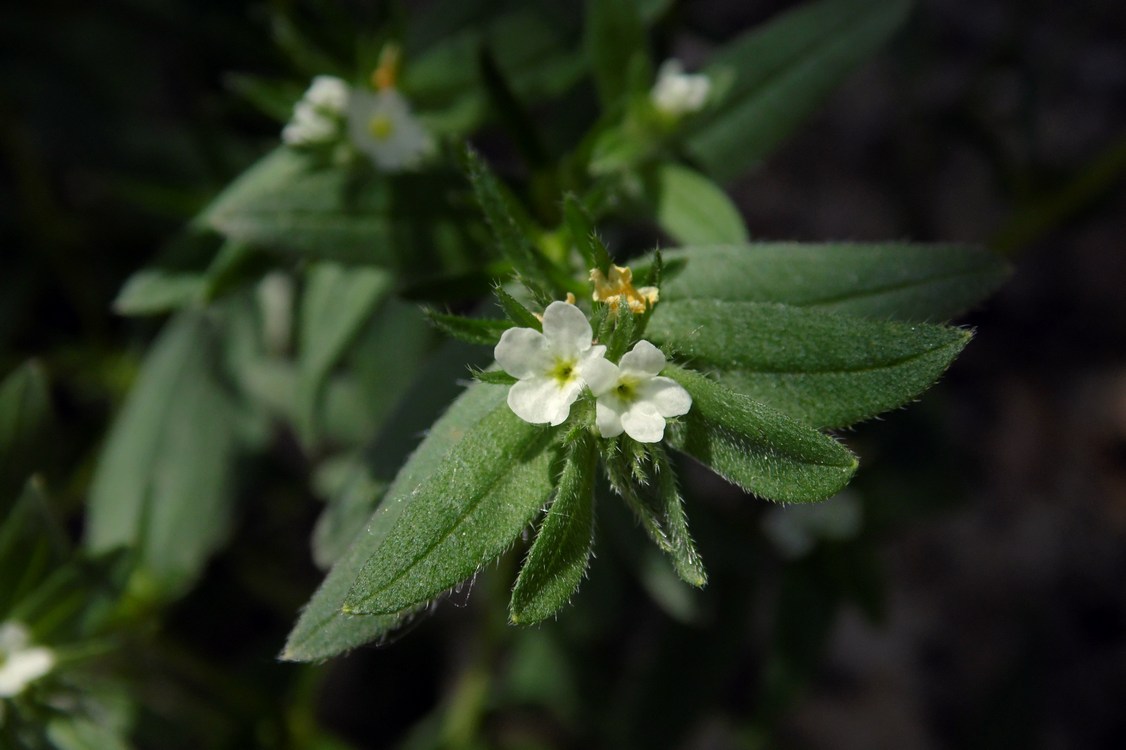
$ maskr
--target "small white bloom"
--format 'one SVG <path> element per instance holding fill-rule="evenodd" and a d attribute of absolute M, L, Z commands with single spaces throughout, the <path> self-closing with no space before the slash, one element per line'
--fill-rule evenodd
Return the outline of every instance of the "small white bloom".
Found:
<path fill-rule="evenodd" d="M 30 646 L 30 633 L 23 624 L 11 620 L 0 625 L 0 698 L 14 697 L 22 692 L 28 684 L 49 672 L 55 664 L 54 653 L 48 648 Z"/>
<path fill-rule="evenodd" d="M 378 92 L 353 92 L 348 106 L 348 130 L 350 139 L 356 148 L 370 156 L 377 166 L 384 171 L 395 172 L 415 167 L 433 148 L 433 142 L 425 129 L 411 113 L 408 102 L 397 90 L 389 88 Z"/>
<path fill-rule="evenodd" d="M 667 418 L 685 414 L 690 410 L 692 402 L 690 394 L 680 385 L 670 378 L 658 376 L 667 363 L 663 353 L 648 341 L 642 340 L 637 342 L 631 351 L 622 356 L 620 363 L 616 365 L 604 359 L 593 362 L 584 370 L 583 376 L 596 398 L 596 422 L 602 437 L 614 437 L 624 432 L 638 442 L 654 443 L 662 440 Z"/>
<path fill-rule="evenodd" d="M 711 89 L 711 80 L 704 74 L 686 74 L 681 63 L 675 59 L 669 59 L 662 64 L 658 72 L 658 77 L 650 95 L 652 103 L 661 112 L 674 118 L 698 111 L 703 108 Z"/>
<path fill-rule="evenodd" d="M 350 89 L 347 83 L 335 76 L 316 76 L 312 83 L 301 99 L 295 104 L 292 118 L 282 131 L 282 139 L 287 145 L 298 146 L 329 142 L 338 137 L 341 123 L 348 105 Z"/>
<path fill-rule="evenodd" d="M 528 423 L 559 425 L 568 417 L 570 407 L 579 396 L 587 369 L 594 363 L 604 361 L 605 345 L 592 346 L 593 331 L 584 313 L 573 305 L 557 301 L 551 303 L 543 313 L 543 333 L 530 328 L 511 328 L 504 332 L 494 351 L 495 358 L 503 370 L 519 380 L 509 391 L 507 401 L 513 412 Z"/>
<path fill-rule="evenodd" d="M 765 516 L 762 524 L 763 532 L 774 545 L 782 557 L 791 560 L 803 557 L 811 551 L 819 540 L 844 540 L 855 536 L 860 529 L 862 509 L 855 495 L 846 491 L 820 503 L 773 507 Z"/>

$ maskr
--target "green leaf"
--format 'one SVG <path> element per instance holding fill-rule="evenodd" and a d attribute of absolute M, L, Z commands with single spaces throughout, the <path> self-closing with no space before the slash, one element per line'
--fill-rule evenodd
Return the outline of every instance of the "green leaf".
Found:
<path fill-rule="evenodd" d="M 502 286 L 498 285 L 494 289 L 494 293 L 505 314 L 515 325 L 530 328 L 537 331 L 542 331 L 542 321 L 511 295 Z"/>
<path fill-rule="evenodd" d="M 506 409 L 507 388 L 487 385 L 472 385 L 457 398 L 444 415 L 433 424 L 426 437 L 400 470 L 382 502 L 363 531 L 357 535 L 348 551 L 335 565 L 303 611 L 288 640 L 281 658 L 294 661 L 314 661 L 324 659 L 387 635 L 407 620 L 414 608 L 387 616 L 356 616 L 345 614 L 342 609 L 345 598 L 367 561 L 378 552 L 408 506 L 413 504 L 416 491 L 431 485 L 433 476 L 460 462 L 467 451 L 464 441 L 470 433 L 480 438 L 479 424 Z M 540 479 L 540 503 L 550 491 L 551 483 Z M 401 438 L 396 434 L 396 444 L 402 444 Z"/>
<path fill-rule="evenodd" d="M 346 267 L 335 263 L 318 263 L 309 268 L 301 309 L 300 344 L 297 391 L 299 426 L 306 442 L 315 442 L 320 426 L 318 416 L 327 378 L 381 301 L 391 290 L 393 279 L 389 273 L 375 269 Z"/>
<path fill-rule="evenodd" d="M 630 67 L 641 64 L 649 67 L 644 26 L 636 3 L 632 0 L 589 0 L 586 4 L 586 28 L 584 42 L 603 109 L 610 110 L 622 105 L 629 90 Z"/>
<path fill-rule="evenodd" d="M 371 476 L 369 467 L 354 455 L 339 459 L 331 460 L 319 467 L 314 477 L 314 490 L 320 496 L 326 498 L 328 504 L 316 522 L 311 543 L 314 563 L 323 570 L 327 570 L 344 555 L 359 529 L 363 528 L 387 490 L 387 484 Z"/>
<path fill-rule="evenodd" d="M 689 454 L 732 483 L 763 498 L 783 502 L 811 502 L 825 499 L 845 486 L 857 468 L 856 458 L 840 443 L 772 409 L 688 369 L 670 364 L 663 373 L 683 385 L 693 398 L 692 410 L 680 421 L 669 425 L 669 441 L 672 446 Z"/>
<path fill-rule="evenodd" d="M 475 380 L 485 383 L 510 386 L 519 381 L 516 378 L 502 371 L 496 370 L 474 370 L 473 375 Z"/>
<path fill-rule="evenodd" d="M 322 164 L 314 155 L 280 146 L 257 162 L 230 185 L 204 211 L 197 221 L 232 240 L 268 250 L 318 258 L 431 272 L 449 260 L 436 256 L 437 237 L 457 232 L 458 218 L 448 210 L 446 194 L 456 187 L 439 173 L 386 175 L 361 166 Z"/>
<path fill-rule="evenodd" d="M 229 73 L 222 77 L 224 87 L 242 98 L 264 115 L 281 123 L 286 123 L 292 116 L 295 103 L 302 97 L 302 88 L 289 81 L 268 79 L 257 75 L 240 73 Z"/>
<path fill-rule="evenodd" d="M 702 561 L 689 531 L 684 506 L 684 502 L 678 487 L 675 471 L 661 444 L 655 444 L 652 449 L 654 460 L 654 470 L 656 487 L 661 504 L 668 543 L 668 551 L 672 559 L 674 568 L 680 579 L 693 586 L 701 588 L 706 584 L 707 578 Z"/>
<path fill-rule="evenodd" d="M 843 427 L 903 404 L 932 385 L 972 337 L 968 331 L 934 325 L 868 321 L 852 317 L 826 314 L 776 304 L 697 299 L 660 302 L 649 325 L 648 334 L 654 342 L 672 348 L 700 369 L 715 370 L 720 383 L 814 427 Z"/>
<path fill-rule="evenodd" d="M 577 589 L 587 568 L 593 541 L 593 487 L 597 462 L 596 443 L 592 435 L 584 431 L 571 446 L 559 483 L 556 495 L 546 514 L 516 581 L 510 602 L 509 619 L 514 624 L 533 624 L 548 618 L 567 603 Z"/>
<path fill-rule="evenodd" d="M 162 269 L 146 269 L 135 273 L 130 277 L 113 302 L 114 311 L 120 315 L 139 316 L 160 314 L 176 309 L 188 306 L 202 299 L 206 286 L 206 278 L 198 273 L 169 271 Z"/>
<path fill-rule="evenodd" d="M 171 320 L 151 349 L 125 405 L 113 425 L 91 482 L 85 545 L 96 553 L 123 545 L 138 550 L 140 574 L 158 597 L 172 597 L 195 577 L 227 533 L 232 495 L 238 409 L 215 373 L 217 333 L 203 313 L 186 310 Z"/>
<path fill-rule="evenodd" d="M 355 614 L 390 614 L 423 604 L 472 576 L 482 566 L 500 555 L 539 511 L 554 485 L 549 431 L 521 420 L 505 404 L 493 410 L 468 431 L 440 468 L 417 486 L 397 523 L 364 566 L 345 600 L 344 611 Z"/>
<path fill-rule="evenodd" d="M 689 153 L 717 180 L 729 181 L 766 156 L 808 117 L 851 72 L 875 53 L 902 24 L 911 6 L 910 0 L 825 0 L 798 8 L 741 37 L 716 54 L 704 72 L 717 82 L 717 106 L 701 114 L 686 144 Z"/>
<path fill-rule="evenodd" d="M 658 225 L 675 240 L 687 245 L 698 244 L 745 243 L 748 239 L 748 234 L 740 213 L 722 189 L 707 177 L 689 168 L 673 163 L 662 163 L 655 168 L 645 183 L 646 197 L 652 208 Z"/>
<path fill-rule="evenodd" d="M 0 511 L 4 514 L 27 479 L 33 472 L 43 468 L 43 451 L 52 419 L 52 414 L 48 382 L 41 366 L 31 360 L 10 373 L 0 384 Z"/>
<path fill-rule="evenodd" d="M 665 265 L 683 264 L 683 268 L 661 286 L 661 301 L 698 298 L 751 302 L 775 302 L 827 312 L 908 321 L 944 321 L 970 308 L 993 292 L 1008 277 L 1008 265 L 999 257 L 984 249 L 966 246 L 899 243 L 852 244 L 755 243 L 748 245 L 705 246 L 663 251 Z"/>
<path fill-rule="evenodd" d="M 47 736 L 55 750 L 129 750 L 130 746 L 118 732 L 91 719 L 75 715 L 66 715 L 51 719 L 47 726 Z"/>
<path fill-rule="evenodd" d="M 471 318 L 459 315 L 447 314 L 440 313 L 430 308 L 424 308 L 423 312 L 428 321 L 442 332 L 454 338 L 467 343 L 492 346 L 496 344 L 505 330 L 512 327 L 512 322 L 505 320 Z"/>
<path fill-rule="evenodd" d="M 571 193 L 564 198 L 564 219 L 572 241 L 579 251 L 588 270 L 598 269 L 607 274 L 612 262 L 606 247 L 597 234 L 593 223 L 581 201 Z"/>

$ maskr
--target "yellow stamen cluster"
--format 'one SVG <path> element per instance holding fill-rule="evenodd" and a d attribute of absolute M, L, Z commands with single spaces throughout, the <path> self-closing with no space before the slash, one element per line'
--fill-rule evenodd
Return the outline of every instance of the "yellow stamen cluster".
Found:
<path fill-rule="evenodd" d="M 636 314 L 642 313 L 657 302 L 659 297 L 658 288 L 650 286 L 635 288 L 632 283 L 632 272 L 630 268 L 611 265 L 608 276 L 599 269 L 590 270 L 590 279 L 594 285 L 593 300 L 609 304 L 612 311 L 616 312 L 623 296 L 631 311 Z"/>
<path fill-rule="evenodd" d="M 398 45 L 393 43 L 388 43 L 381 52 L 378 67 L 372 72 L 371 81 L 374 87 L 381 91 L 395 88 L 401 61 L 401 51 Z"/>

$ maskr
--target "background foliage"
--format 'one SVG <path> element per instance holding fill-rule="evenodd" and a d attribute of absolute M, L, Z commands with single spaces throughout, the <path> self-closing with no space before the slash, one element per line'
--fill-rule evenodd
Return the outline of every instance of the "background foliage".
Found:
<path fill-rule="evenodd" d="M 319 434 L 367 435 L 384 418 L 425 429 L 429 415 L 388 415 L 376 395 L 343 382 L 314 388 L 337 363 L 311 352 L 297 373 L 248 368 L 264 401 L 291 410 L 296 431 L 277 432 L 267 416 L 219 408 L 222 418 L 170 446 L 136 435 L 131 487 L 99 487 L 93 466 L 129 390 L 144 394 L 138 363 L 151 344 L 163 366 L 218 399 L 199 358 L 257 357 L 243 345 L 217 352 L 211 321 L 188 315 L 160 334 L 155 320 L 114 316 L 112 304 L 133 270 L 154 264 L 170 273 L 194 268 L 217 248 L 183 239 L 180 228 L 277 138 L 277 126 L 236 94 L 252 90 L 248 73 L 298 82 L 332 67 L 300 38 L 352 55 L 356 30 L 402 19 L 383 5 L 164 2 L 21 5 L 3 23 L 0 121 L 5 249 L 0 255 L 0 369 L 6 376 L 34 357 L 30 403 L 49 402 L 53 416 L 44 441 L 24 429 L 44 479 L 4 513 L 10 525 L 46 507 L 73 540 L 82 532 L 82 503 L 100 493 L 142 498 L 165 454 L 214 463 L 224 440 L 269 448 L 189 478 L 200 484 L 228 474 L 236 514 L 208 520 L 204 544 L 238 538 L 194 581 L 167 543 L 158 580 L 122 582 L 111 558 L 88 575 L 110 587 L 128 585 L 137 607 L 124 626 L 91 618 L 58 637 L 85 644 L 99 631 L 120 633 L 92 678 L 105 706 L 119 707 L 122 682 L 139 703 L 117 712 L 139 747 L 562 747 L 753 746 L 763 742 L 815 747 L 1108 746 L 1121 732 L 1124 555 L 1123 400 L 1122 220 L 1124 16 L 1115 5 L 920 2 L 897 41 L 857 74 L 768 161 L 730 184 L 739 213 L 757 238 L 987 242 L 1017 259 L 1017 277 L 997 298 L 964 320 L 980 331 L 973 345 L 928 400 L 846 436 L 865 464 L 853 487 L 864 508 L 864 531 L 853 543 L 827 543 L 795 562 L 778 558 L 761 532 L 765 508 L 705 476 L 687 476 L 709 500 L 691 515 L 712 576 L 707 591 L 686 596 L 650 556 L 627 515 L 601 517 L 599 554 L 581 595 L 553 627 L 515 631 L 502 624 L 513 559 L 417 623 L 407 638 L 315 668 L 275 662 L 295 614 L 321 580 L 317 567 L 341 553 L 317 495 L 330 496 L 348 467 L 311 473 Z M 659 49 L 703 62 L 710 47 L 774 15 L 780 3 L 683 2 L 655 29 Z M 354 342 L 387 335 L 347 324 L 387 301 L 380 278 L 342 279 L 313 271 L 304 302 L 314 311 L 326 300 L 354 300 L 337 335 Z M 439 64 L 415 70 L 421 103 L 445 101 L 465 86 Z M 478 138 L 502 172 L 516 167 L 508 129 L 493 123 Z M 205 281 L 179 276 L 175 295 L 212 295 L 223 288 L 221 266 Z M 448 128 L 480 121 L 489 104 L 471 97 L 448 111 Z M 532 113 L 556 139 L 573 108 L 561 106 Z M 654 230 L 639 224 L 608 238 L 618 245 L 650 246 Z M 543 40 L 522 36 L 499 60 L 516 68 Z M 412 28 L 440 39 L 463 19 L 444 17 Z M 700 230 L 688 212 L 661 221 L 668 235 Z M 658 197 L 693 177 L 674 173 L 655 175 Z M 150 522 L 169 533 L 208 514 Z M 368 403 L 361 425 L 345 407 L 358 397 Z M 52 550 L 20 554 L 67 559 L 64 538 Z M 363 501 L 333 508 L 342 527 Z M 570 76 L 566 46 L 550 75 Z M 402 455 L 377 444 L 370 449 L 396 466 Z M 351 367 L 386 372 L 386 362 L 356 360 Z M 607 73 L 592 96 L 623 85 Z M 540 199 L 551 206 L 559 186 L 543 185 Z M 321 398 L 329 425 L 310 417 Z M 733 529 L 753 543 L 727 547 Z M 56 736 L 91 731 L 62 725 Z M 551 84 L 529 79 L 517 91 Z"/>

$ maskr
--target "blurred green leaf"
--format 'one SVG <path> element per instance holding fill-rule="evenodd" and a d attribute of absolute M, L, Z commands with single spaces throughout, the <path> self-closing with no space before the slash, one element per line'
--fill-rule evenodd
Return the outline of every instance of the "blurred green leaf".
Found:
<path fill-rule="evenodd" d="M 160 314 L 176 309 L 188 306 L 201 300 L 206 288 L 206 278 L 198 273 L 169 271 L 162 269 L 146 269 L 134 273 L 127 281 L 113 302 L 114 311 L 120 315 L 137 316 Z"/>
<path fill-rule="evenodd" d="M 102 725 L 86 717 L 74 715 L 66 715 L 51 719 L 47 727 L 47 735 L 55 750 L 130 750 L 131 745 L 113 728 Z"/>
<path fill-rule="evenodd" d="M 428 308 L 423 311 L 427 318 L 434 326 L 447 335 L 467 343 L 492 346 L 498 342 L 502 333 L 513 325 L 510 321 L 493 319 L 471 318 L 458 315 L 444 314 Z"/>
<path fill-rule="evenodd" d="M 346 552 L 358 530 L 362 529 L 386 491 L 388 484 L 371 476 L 369 467 L 357 457 L 351 456 L 319 468 L 314 480 L 316 493 L 327 499 L 327 504 L 317 521 L 312 538 L 312 549 L 314 562 L 320 569 L 327 570 Z M 328 477 L 330 473 L 338 474 L 335 478 Z"/>
<path fill-rule="evenodd" d="M 361 616 L 345 615 L 342 609 L 345 598 L 366 563 L 379 549 L 410 503 L 415 490 L 454 459 L 463 438 L 481 421 L 505 405 L 507 389 L 488 385 L 474 385 L 465 390 L 427 432 L 426 437 L 401 468 L 385 497 L 365 528 L 358 533 L 346 553 L 335 565 L 305 608 L 289 637 L 281 658 L 293 661 L 314 661 L 324 659 L 385 636 L 406 621 L 413 610 L 386 616 L 365 615 Z M 396 432 L 396 442 L 405 450 L 401 436 Z M 376 457 L 383 457 L 385 451 L 379 450 Z"/>
<path fill-rule="evenodd" d="M 34 471 L 45 468 L 43 451 L 52 419 L 52 414 L 48 382 L 42 367 L 31 360 L 9 374 L 0 385 L 0 515 L 6 513 L 19 490 Z"/>
<path fill-rule="evenodd" d="M 832 315 L 775 304 L 701 299 L 688 299 L 659 303 L 647 330 L 653 341 L 668 346 L 733 389 L 814 427 L 843 427 L 904 404 L 934 383 L 967 343 L 972 334 L 959 329 L 932 325 L 869 321 L 848 316 Z"/>
<path fill-rule="evenodd" d="M 857 468 L 856 458 L 840 443 L 770 408 L 690 370 L 671 365 L 663 372 L 687 389 L 693 399 L 691 411 L 678 422 L 669 424 L 669 441 L 672 446 L 689 454 L 727 480 L 763 498 L 783 502 L 811 502 L 825 499 L 845 486 Z"/>
<path fill-rule="evenodd" d="M 586 270 L 598 269 L 607 274 L 612 261 L 605 245 L 598 236 L 592 220 L 582 203 L 576 196 L 568 194 L 564 200 L 564 219 L 571 241 L 583 257 Z"/>
<path fill-rule="evenodd" d="M 729 181 L 762 159 L 810 115 L 849 74 L 874 54 L 903 23 L 911 6 L 910 0 L 824 0 L 795 9 L 727 45 L 714 56 L 704 72 L 718 84 L 715 94 L 717 105 L 701 114 L 686 143 L 689 152 L 716 180 Z"/>
<path fill-rule="evenodd" d="M 99 552 L 123 546 L 137 550 L 140 579 L 154 588 L 152 593 L 162 598 L 174 596 L 196 576 L 227 533 L 233 488 L 237 407 L 215 372 L 218 344 L 213 324 L 202 312 L 184 311 L 169 322 L 147 355 L 133 389 L 112 427 L 91 483 L 85 543 L 91 551 Z"/>
<path fill-rule="evenodd" d="M 300 351 L 296 397 L 298 404 L 299 426 L 304 439 L 310 444 L 316 441 L 321 427 L 319 415 L 327 378 L 381 301 L 391 290 L 393 278 L 389 273 L 376 269 L 346 267 L 336 263 L 318 263 L 309 267 L 301 306 Z"/>
<path fill-rule="evenodd" d="M 629 92 L 629 73 L 637 58 L 647 65 L 648 60 L 644 27 L 637 3 L 632 0 L 587 0 L 585 18 L 586 25 L 584 44 L 601 102 L 604 110 L 612 110 L 622 107 Z"/>
<path fill-rule="evenodd" d="M 552 467 L 554 451 L 548 448 L 551 433 L 516 416 L 504 403 L 473 425 L 447 456 L 443 465 L 416 486 L 398 521 L 365 564 L 345 601 L 345 611 L 355 614 L 392 614 L 427 602 L 472 576 L 479 568 L 501 554 L 542 507 L 554 485 Z M 505 388 L 477 383 L 473 388 L 493 388 L 504 393 Z"/>
<path fill-rule="evenodd" d="M 597 463 L 596 442 L 591 434 L 583 432 L 570 447 L 554 499 L 549 507 L 513 588 L 508 617 L 513 624 L 533 624 L 548 618 L 566 604 L 578 588 L 587 568 L 593 542 L 593 488 Z"/>
<path fill-rule="evenodd" d="M 684 267 L 660 287 L 662 301 L 701 298 L 746 302 L 775 302 L 827 312 L 906 321 L 944 321 L 972 307 L 998 288 L 1010 271 L 1002 258 L 981 248 L 953 245 L 926 245 L 906 243 L 852 244 L 755 243 L 748 245 L 704 246 L 662 251 L 666 265 L 682 263 Z"/>
<path fill-rule="evenodd" d="M 652 207 L 658 225 L 675 240 L 686 245 L 733 244 L 748 242 L 748 234 L 740 213 L 725 192 L 709 178 L 689 168 L 673 163 L 663 163 L 654 168 L 645 183 L 646 199 Z"/>
<path fill-rule="evenodd" d="M 272 80 L 256 75 L 241 73 L 229 73 L 222 78 L 226 88 L 238 95 L 266 116 L 282 124 L 288 122 L 292 115 L 294 105 L 302 96 L 303 90 L 301 86 L 286 80 Z"/>

